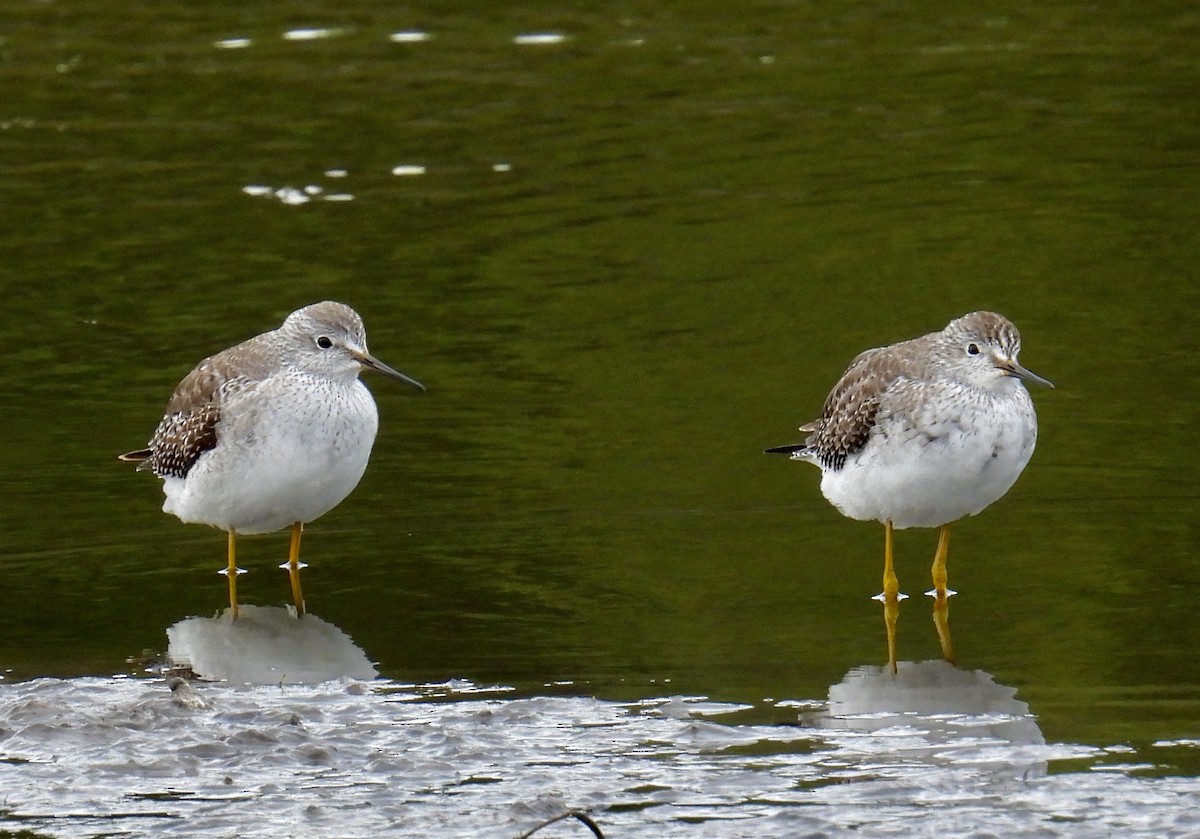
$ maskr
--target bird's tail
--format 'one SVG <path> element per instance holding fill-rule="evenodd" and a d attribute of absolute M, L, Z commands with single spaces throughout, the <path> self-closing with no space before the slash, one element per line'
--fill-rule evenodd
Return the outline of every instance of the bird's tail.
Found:
<path fill-rule="evenodd" d="M 804 443 L 800 443 L 774 447 L 766 449 L 764 453 L 772 453 L 787 454 L 795 458 L 802 457 L 807 453 L 809 446 Z"/>
<path fill-rule="evenodd" d="M 118 455 L 118 460 L 124 462 L 137 463 L 139 469 L 144 468 L 146 463 L 152 456 L 152 451 L 149 447 L 144 449 L 136 450 Z"/>

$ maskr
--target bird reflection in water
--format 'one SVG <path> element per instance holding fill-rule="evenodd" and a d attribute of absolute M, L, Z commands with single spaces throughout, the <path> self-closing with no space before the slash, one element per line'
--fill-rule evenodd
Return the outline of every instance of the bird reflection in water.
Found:
<path fill-rule="evenodd" d="M 288 608 L 241 605 L 235 621 L 231 609 L 214 618 L 190 617 L 167 628 L 168 644 L 167 657 L 173 666 L 188 670 L 201 679 L 239 684 L 313 684 L 342 678 L 370 680 L 378 676 L 378 671 L 360 647 L 341 629 L 309 612 L 303 621 L 297 621 L 295 612 Z"/>
<path fill-rule="evenodd" d="M 846 749 L 865 749 L 862 764 L 890 774 L 910 770 L 955 772 L 968 769 L 994 776 L 1036 777 L 1046 774 L 1048 757 L 1044 736 L 1027 703 L 1016 698 L 1016 688 L 996 683 L 991 675 L 981 670 L 962 670 L 943 660 L 902 662 L 894 675 L 889 666 L 862 666 L 851 669 L 839 683 L 830 686 L 828 708 L 806 717 L 805 722 L 826 731 L 827 738 L 846 737 Z M 869 732 L 872 736 L 864 741 L 861 734 Z"/>

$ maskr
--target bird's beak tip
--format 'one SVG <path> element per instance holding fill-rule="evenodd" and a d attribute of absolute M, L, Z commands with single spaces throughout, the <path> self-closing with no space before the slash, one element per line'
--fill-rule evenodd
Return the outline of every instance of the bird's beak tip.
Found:
<path fill-rule="evenodd" d="M 368 354 L 364 354 L 358 358 L 362 367 L 373 370 L 383 375 L 414 387 L 424 393 L 428 391 L 421 382 L 398 371 Z"/>

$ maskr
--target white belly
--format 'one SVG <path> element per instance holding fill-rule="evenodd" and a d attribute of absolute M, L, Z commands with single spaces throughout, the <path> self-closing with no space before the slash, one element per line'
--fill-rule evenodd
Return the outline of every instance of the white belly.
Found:
<path fill-rule="evenodd" d="M 1028 394 L 1019 386 L 1020 395 L 999 401 L 964 405 L 962 414 L 949 421 L 932 405 L 924 405 L 907 418 L 881 415 L 866 445 L 848 459 L 841 470 L 824 470 L 821 487 L 826 498 L 848 517 L 861 520 L 891 520 L 896 528 L 939 526 L 979 512 L 1006 494 L 1030 460 L 1036 440 L 1036 418 Z"/>
<path fill-rule="evenodd" d="M 297 522 L 310 522 L 337 506 L 357 485 L 366 468 L 378 427 L 377 408 L 367 388 L 356 379 L 351 386 L 334 387 L 316 395 L 306 388 L 282 387 L 259 389 L 232 398 L 217 426 L 218 445 L 200 457 L 186 477 L 164 479 L 165 510 L 186 522 L 202 523 L 247 534 L 275 531 Z"/>

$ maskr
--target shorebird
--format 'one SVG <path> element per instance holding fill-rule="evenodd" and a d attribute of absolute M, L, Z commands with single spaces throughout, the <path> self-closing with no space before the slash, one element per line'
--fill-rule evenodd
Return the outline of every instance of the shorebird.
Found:
<path fill-rule="evenodd" d="M 358 484 L 366 468 L 378 427 L 378 411 L 370 392 L 357 376 L 368 369 L 423 390 L 423 385 L 370 355 L 361 316 L 345 304 L 324 301 L 293 311 L 280 326 L 204 359 L 179 383 L 147 448 L 118 456 L 162 478 L 166 499 L 162 509 L 189 523 L 207 524 L 227 531 L 227 575 L 231 615 L 238 617 L 237 592 L 236 536 L 292 528 L 288 561 L 281 566 L 288 571 L 297 615 L 306 613 L 298 574 L 305 565 L 298 560 L 302 527 L 337 506 Z"/>
<path fill-rule="evenodd" d="M 1018 363 L 1020 336 L 1015 326 L 998 313 L 978 311 L 953 320 L 941 331 L 858 354 L 826 399 L 820 418 L 799 428 L 808 435 L 802 443 L 767 449 L 818 465 L 822 473 L 821 492 L 845 517 L 883 522 L 885 529 L 883 592 L 890 668 L 896 670 L 895 621 L 901 596 L 893 565 L 893 530 L 915 527 L 940 529 L 932 570 L 935 604 L 942 608 L 938 629 L 945 658 L 954 659 L 944 607 L 948 596 L 946 564 L 951 523 L 978 513 L 1005 495 L 1028 464 L 1036 443 L 1037 423 L 1033 402 L 1022 382 L 1054 386 Z"/>

